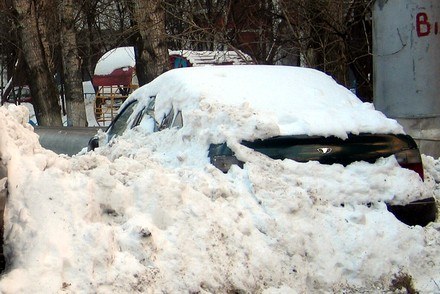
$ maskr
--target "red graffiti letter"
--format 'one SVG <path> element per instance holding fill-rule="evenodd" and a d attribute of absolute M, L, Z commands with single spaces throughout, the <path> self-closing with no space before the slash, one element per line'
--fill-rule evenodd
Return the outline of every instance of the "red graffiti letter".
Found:
<path fill-rule="evenodd" d="M 426 36 L 430 34 L 431 28 L 431 24 L 429 23 L 427 14 L 422 12 L 423 13 L 418 13 L 416 16 L 416 24 L 417 36 L 420 37 Z"/>

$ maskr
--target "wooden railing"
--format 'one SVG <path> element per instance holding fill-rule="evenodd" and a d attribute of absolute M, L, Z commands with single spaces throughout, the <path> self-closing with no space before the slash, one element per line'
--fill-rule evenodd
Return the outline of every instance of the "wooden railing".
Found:
<path fill-rule="evenodd" d="M 95 115 L 97 123 L 101 126 L 108 126 L 112 120 L 116 117 L 120 107 L 122 104 L 128 97 L 138 86 L 136 85 L 132 85 L 128 86 L 103 86 L 99 88 L 96 95 L 95 110 Z"/>

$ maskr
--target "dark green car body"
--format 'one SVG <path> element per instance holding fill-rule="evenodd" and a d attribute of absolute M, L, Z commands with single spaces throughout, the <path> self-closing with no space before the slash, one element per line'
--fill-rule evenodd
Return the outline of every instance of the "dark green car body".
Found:
<path fill-rule="evenodd" d="M 299 162 L 317 161 L 323 164 L 341 164 L 345 166 L 357 161 L 362 161 L 373 163 L 378 159 L 394 155 L 399 164 L 403 167 L 414 171 L 424 178 L 422 160 L 416 143 L 409 135 L 399 134 L 361 134 L 355 135 L 351 134 L 345 139 L 334 137 L 308 136 L 304 135 L 296 136 L 279 136 L 261 140 L 240 142 L 245 146 L 276 160 L 290 159 Z M 387 205 L 389 211 L 393 213 L 399 220 L 408 225 L 419 225 L 424 226 L 436 219 L 437 213 L 435 198 L 431 197 L 404 205 Z M 231 149 L 224 143 L 211 145 L 209 152 L 210 162 L 226 173 L 231 164 L 243 165 L 243 163 L 236 159 Z"/>

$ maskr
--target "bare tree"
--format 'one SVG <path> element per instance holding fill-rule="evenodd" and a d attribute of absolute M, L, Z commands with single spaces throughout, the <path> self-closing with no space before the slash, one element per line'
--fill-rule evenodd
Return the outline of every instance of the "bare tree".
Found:
<path fill-rule="evenodd" d="M 76 28 L 78 51 L 81 61 L 83 79 L 88 80 L 93 76 L 95 66 L 100 57 L 107 51 L 116 47 L 133 45 L 133 36 L 136 30 L 130 24 L 130 13 L 127 2 L 132 0 L 74 0 L 78 9 Z"/>
<path fill-rule="evenodd" d="M 135 45 L 136 63 L 136 71 L 140 86 L 147 83 L 169 69 L 169 61 L 167 39 L 165 32 L 165 13 L 162 4 L 162 0 L 131 0 L 130 6 L 132 15 L 133 25 L 137 28 L 138 34 Z"/>
<path fill-rule="evenodd" d="M 239 49 L 250 55 L 255 63 L 297 65 L 317 68 L 333 76 L 336 80 L 350 88 L 356 86 L 364 100 L 371 100 L 371 59 L 371 21 L 369 17 L 373 0 L 321 0 L 317 1 L 303 0 L 263 0 L 259 1 L 243 0 L 167 0 L 165 4 L 167 15 L 167 31 L 171 34 L 173 46 L 177 48 L 210 50 L 221 49 L 235 50 Z"/>
<path fill-rule="evenodd" d="M 1 91 L 1 103 L 4 103 L 13 89 L 13 77 L 18 75 L 20 65 L 24 62 L 17 62 L 19 54 L 17 38 L 15 31 L 12 29 L 14 20 L 12 14 L 10 1 L 0 1 L 0 55 L 1 77 L 0 81 Z M 22 61 L 23 57 L 19 60 Z"/>
<path fill-rule="evenodd" d="M 39 22 L 38 15 L 42 8 L 42 1 L 30 0 L 13 0 L 12 3 L 16 19 L 16 26 L 22 49 L 24 58 L 28 68 L 28 79 L 33 100 L 33 103 L 38 123 L 43 126 L 62 126 L 60 109 L 58 101 L 58 94 L 57 87 L 51 72 L 41 37 L 43 31 L 40 27 L 45 22 Z"/>
<path fill-rule="evenodd" d="M 177 6 L 173 0 L 165 1 L 165 6 L 167 13 L 167 30 L 171 36 L 174 49 L 211 50 L 240 50 L 250 55 L 256 63 L 272 64 L 276 63 L 278 57 L 276 53 L 279 46 L 277 34 L 281 16 L 276 15 L 277 1 L 269 0 L 254 1 L 248 0 L 238 0 L 234 1 L 226 0 L 192 0 L 180 1 Z"/>
<path fill-rule="evenodd" d="M 290 40 L 290 44 L 296 45 L 301 58 L 300 65 L 317 68 L 328 73 L 341 83 L 351 88 L 357 87 L 358 95 L 363 99 L 372 101 L 372 90 L 371 75 L 372 71 L 371 38 L 371 12 L 372 0 L 343 0 L 335 1 L 325 0 L 319 1 L 293 0 L 280 0 L 280 9 L 282 20 L 286 27 L 283 39 Z"/>
<path fill-rule="evenodd" d="M 58 10 L 61 24 L 60 35 L 61 45 L 60 43 L 61 52 L 63 84 L 65 89 L 64 95 L 65 94 L 67 117 L 67 126 L 87 126 L 87 121 L 82 86 L 81 67 L 81 63 L 78 52 L 76 37 L 75 20 L 77 13 L 73 0 L 60 0 L 58 4 Z"/>
<path fill-rule="evenodd" d="M 52 77 L 57 73 L 64 77 L 68 120 L 71 125 L 83 125 L 83 114 L 79 67 L 81 65 L 83 80 L 91 77 L 98 58 L 110 49 L 121 46 L 134 46 L 137 59 L 137 74 L 141 85 L 148 82 L 169 68 L 168 49 L 211 50 L 240 50 L 250 55 L 255 63 L 297 65 L 317 68 L 330 74 L 348 87 L 356 87 L 362 99 L 371 100 L 372 93 L 371 74 L 371 21 L 369 17 L 373 0 L 321 0 L 317 1 L 301 0 L 133 0 L 29 0 L 3 0 L 0 10 L 8 10 L 8 3 L 13 3 L 15 30 L 0 30 L 2 41 L 2 51 L 8 56 L 3 59 L 7 64 L 10 77 L 19 55 L 29 68 L 30 84 L 38 117 L 51 111 L 58 112 L 58 96 Z M 14 36 L 8 31 L 17 32 L 19 43 L 13 42 Z"/>

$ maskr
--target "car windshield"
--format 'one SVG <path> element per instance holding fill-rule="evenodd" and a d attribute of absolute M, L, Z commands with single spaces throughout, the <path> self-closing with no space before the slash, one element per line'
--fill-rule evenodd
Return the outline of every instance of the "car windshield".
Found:
<path fill-rule="evenodd" d="M 134 109 L 138 102 L 139 101 L 135 100 L 129 104 L 123 109 L 121 111 L 110 126 L 109 127 L 107 131 L 108 137 L 109 140 L 115 136 L 123 135 L 121 134 L 127 129 L 129 121 L 129 119 L 134 110 Z"/>

